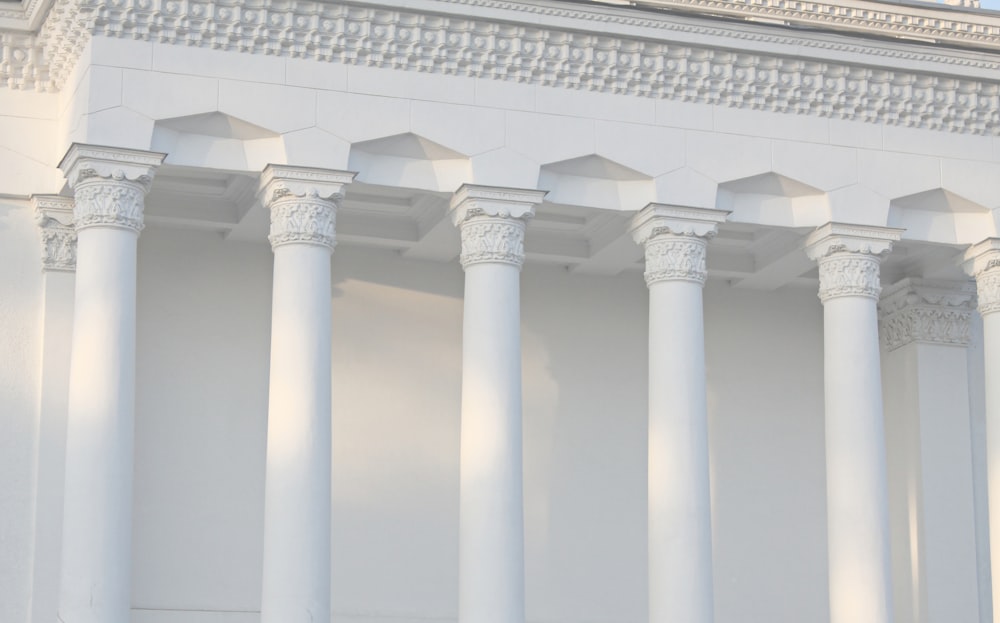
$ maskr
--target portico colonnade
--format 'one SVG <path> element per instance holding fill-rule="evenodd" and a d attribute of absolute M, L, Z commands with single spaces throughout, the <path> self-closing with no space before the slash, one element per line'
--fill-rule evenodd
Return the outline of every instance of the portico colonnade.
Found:
<path fill-rule="evenodd" d="M 129 620 L 132 446 L 134 399 L 136 244 L 143 222 L 143 201 L 164 154 L 74 144 L 61 165 L 75 197 L 74 220 L 78 243 L 75 308 L 69 387 L 65 501 L 59 613 L 63 623 L 125 623 Z M 269 164 L 261 175 L 258 202 L 269 211 L 274 267 L 265 497 L 264 555 L 261 618 L 266 623 L 305 623 L 330 617 L 331 317 L 330 263 L 338 204 L 354 173 Z M 465 184 L 453 196 L 449 215 L 459 230 L 465 278 L 462 375 L 459 554 L 459 620 L 463 623 L 520 623 L 524 621 L 524 537 L 521 405 L 520 285 L 526 225 L 546 192 Z M 707 246 L 727 212 L 650 203 L 633 218 L 630 234 L 644 248 L 649 296 L 649 382 L 648 545 L 650 622 L 713 622 L 712 552 L 703 307 Z M 818 262 L 824 329 L 831 623 L 890 623 L 892 616 L 888 526 L 877 319 L 880 259 L 900 237 L 900 230 L 829 223 L 810 235 L 806 253 Z M 988 380 L 1000 371 L 1000 246 L 994 238 L 970 251 L 984 318 Z M 998 507 L 996 456 L 1000 456 L 998 381 L 987 385 L 992 508 Z"/>

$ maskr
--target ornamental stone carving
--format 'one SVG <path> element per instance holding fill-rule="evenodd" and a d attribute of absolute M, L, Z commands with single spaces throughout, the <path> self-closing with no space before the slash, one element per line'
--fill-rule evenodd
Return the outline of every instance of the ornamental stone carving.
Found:
<path fill-rule="evenodd" d="M 718 225 L 726 219 L 728 212 L 714 209 L 693 208 L 651 203 L 633 217 L 630 229 L 633 239 L 644 247 L 646 267 L 644 275 L 647 285 L 651 286 L 656 283 L 675 280 L 690 281 L 703 285 L 707 277 L 706 257 L 707 243 L 717 232 Z"/>
<path fill-rule="evenodd" d="M 968 346 L 970 338 L 970 319 L 975 300 L 975 286 L 971 283 L 904 279 L 886 290 L 879 304 L 881 315 L 881 338 L 886 349 L 890 351 L 914 342 L 961 346 Z"/>
<path fill-rule="evenodd" d="M 525 221 L 521 218 L 480 215 L 471 215 L 460 224 L 462 249 L 460 259 L 461 265 L 465 268 L 477 263 L 489 262 L 510 264 L 520 268 L 524 261 L 524 243 Z"/>
<path fill-rule="evenodd" d="M 73 221 L 73 199 L 56 195 L 36 195 L 31 198 L 40 232 L 42 247 L 42 271 L 54 271 L 73 272 L 76 268 L 76 232 Z"/>
<path fill-rule="evenodd" d="M 356 173 L 270 164 L 266 167 L 261 176 L 259 199 L 270 214 L 270 233 L 268 239 L 273 249 L 288 244 L 307 244 L 323 246 L 332 251 L 335 245 L 336 210 L 347 186 L 355 177 Z"/>
<path fill-rule="evenodd" d="M 499 263 L 522 267 L 524 260 L 524 239 L 526 223 L 534 214 L 535 206 L 543 201 L 546 191 L 512 189 L 470 185 L 466 184 L 458 189 L 452 199 L 450 208 L 452 221 L 460 229 L 461 241 L 460 261 L 464 269 L 479 263 Z"/>
<path fill-rule="evenodd" d="M 967 273 L 975 277 L 978 296 L 978 309 L 982 316 L 1000 311 L 1000 238 L 989 238 L 971 247 L 965 255 L 965 269 Z"/>
<path fill-rule="evenodd" d="M 59 165 L 74 193 L 74 221 L 77 232 L 92 227 L 118 228 L 138 233 L 143 229 L 144 198 L 150 187 L 156 169 L 163 161 L 165 154 L 128 149 L 80 144 L 73 143 Z"/>
<path fill-rule="evenodd" d="M 446 74 L 792 114 L 802 114 L 963 133 L 994 135 L 1000 133 L 1000 82 L 988 76 L 1000 70 L 996 59 L 937 48 L 933 51 L 871 40 L 861 43 L 758 29 L 749 24 L 700 23 L 632 11 L 618 14 L 581 5 L 561 7 L 503 0 L 443 0 L 426 12 L 384 6 L 299 0 L 292 9 L 277 0 L 254 0 L 236 7 L 223 3 L 164 0 L 56 0 L 38 36 L 15 32 L 0 34 L 0 47 L 11 52 L 0 56 L 0 79 L 10 87 L 60 91 L 92 35 L 245 53 L 265 54 L 431 73 Z M 811 26 L 855 29 L 877 36 L 898 36 L 996 49 L 1000 25 L 967 19 L 957 12 L 945 19 L 913 16 L 911 9 L 892 10 L 860 4 L 849 8 L 835 3 L 791 3 L 775 0 L 750 3 L 713 0 L 668 0 L 666 4 L 688 10 L 795 21 Z M 549 27 L 538 19 L 572 18 L 582 30 Z M 469 18 L 469 7 L 481 8 L 507 18 Z M 981 75 L 957 78 L 946 76 L 949 66 Z M 864 64 L 825 60 L 834 57 L 867 59 Z M 910 67 L 938 65 L 939 71 L 912 71 Z M 641 38 L 619 34 L 630 31 L 655 33 Z M 692 45 L 691 40 L 723 42 L 719 45 Z M 733 41 L 752 42 L 751 46 L 732 46 Z M 802 50 L 811 50 L 813 58 L 804 58 Z M 776 52 L 757 52 L 763 45 Z"/>
<path fill-rule="evenodd" d="M 858 296 L 878 299 L 881 292 L 880 275 L 880 260 L 891 250 L 893 242 L 899 240 L 903 230 L 892 228 L 834 223 L 829 223 L 814 231 L 806 240 L 806 254 L 819 264 L 819 297 L 824 303 L 830 299 L 847 296 Z"/>

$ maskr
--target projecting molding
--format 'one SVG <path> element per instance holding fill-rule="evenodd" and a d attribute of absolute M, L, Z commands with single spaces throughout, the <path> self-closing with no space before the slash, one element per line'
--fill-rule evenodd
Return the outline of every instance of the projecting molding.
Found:
<path fill-rule="evenodd" d="M 498 0 L 418 0 L 408 10 L 374 5 L 278 0 L 218 1 L 146 0 L 56 0 L 38 36 L 3 32 L 0 81 L 12 88 L 59 90 L 90 36 L 117 37 L 204 48 L 499 80 L 590 91 L 982 135 L 1000 135 L 1000 81 L 982 76 L 1000 75 L 1000 58 L 993 55 L 827 35 L 612 8 L 554 2 L 526 3 Z M 829 5 L 765 0 L 752 6 L 730 0 L 685 0 L 682 4 L 707 12 L 727 10 L 794 12 L 805 22 L 834 20 L 846 30 L 892 37 L 917 36 L 957 44 L 1000 47 L 1000 19 L 949 11 L 918 9 L 935 17 L 918 16 L 874 3 L 839 8 Z M 490 18 L 468 18 L 470 6 L 489 11 Z"/>

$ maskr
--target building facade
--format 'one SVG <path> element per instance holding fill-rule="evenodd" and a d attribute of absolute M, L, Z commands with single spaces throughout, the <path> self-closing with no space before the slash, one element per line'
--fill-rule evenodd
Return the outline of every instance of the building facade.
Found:
<path fill-rule="evenodd" d="M 15 623 L 411 623 L 440 620 L 467 623 L 989 623 L 1000 561 L 989 527 L 1000 527 L 1000 424 L 1000 12 L 927 3 L 664 0 L 601 3 L 554 0 L 26 0 L 0 3 L 0 620 Z"/>

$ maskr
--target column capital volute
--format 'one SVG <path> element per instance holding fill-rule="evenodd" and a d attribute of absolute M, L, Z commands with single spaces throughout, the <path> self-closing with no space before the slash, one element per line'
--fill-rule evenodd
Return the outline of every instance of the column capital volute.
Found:
<path fill-rule="evenodd" d="M 162 153 L 115 147 L 90 145 L 73 143 L 59 164 L 74 195 L 74 220 L 77 231 L 92 227 L 119 229 L 137 234 L 143 229 L 143 215 L 144 199 L 150 188 L 156 169 L 163 161 L 166 155 Z"/>
<path fill-rule="evenodd" d="M 156 168 L 163 163 L 167 154 L 126 148 L 73 143 L 69 148 L 57 167 L 65 174 L 69 186 L 75 190 L 81 182 L 95 178 L 116 181 L 137 183 L 144 192 L 148 192 Z"/>
<path fill-rule="evenodd" d="M 819 298 L 825 303 L 831 299 L 843 297 L 866 297 L 877 301 L 881 292 L 880 275 L 880 264 L 883 256 L 891 250 L 892 243 L 899 240 L 904 230 L 896 228 L 830 222 L 818 228 L 807 237 L 805 250 L 809 258 L 819 263 Z"/>
<path fill-rule="evenodd" d="M 353 172 L 284 165 L 268 164 L 262 172 L 259 185 L 258 200 L 269 211 L 270 223 L 269 241 L 274 249 L 287 244 L 319 245 L 332 251 L 335 245 L 336 211 L 348 185 L 353 181 L 357 174 Z"/>
<path fill-rule="evenodd" d="M 885 289 L 878 304 L 882 323 L 881 338 L 886 350 L 893 350 L 913 342 L 965 346 L 969 344 L 970 318 L 976 302 L 976 285 L 969 281 L 931 280 L 906 278 Z"/>
<path fill-rule="evenodd" d="M 848 253 L 870 255 L 880 258 L 891 251 L 893 242 L 899 241 L 904 229 L 830 222 L 813 231 L 806 240 L 806 252 L 813 261 L 838 253 Z"/>
<path fill-rule="evenodd" d="M 992 237 L 971 246 L 964 255 L 963 267 L 966 273 L 975 277 L 978 295 L 978 308 L 981 315 L 989 314 L 1000 310 L 1000 238 Z"/>
<path fill-rule="evenodd" d="M 453 223 L 459 226 L 467 220 L 477 216 L 520 219 L 528 219 L 534 215 L 535 206 L 542 203 L 548 191 L 464 184 L 453 193 L 449 209 Z"/>
<path fill-rule="evenodd" d="M 42 246 L 42 271 L 51 271 L 74 272 L 76 267 L 76 233 L 73 214 L 74 202 L 72 198 L 59 195 L 33 195 L 30 199 L 41 236 Z"/>
<path fill-rule="evenodd" d="M 716 235 L 719 224 L 725 221 L 731 212 L 717 209 L 689 207 L 655 203 L 650 203 L 641 210 L 630 220 L 629 231 L 637 244 L 645 245 L 652 239 L 662 235 L 683 236 L 691 236 L 709 239 Z"/>

